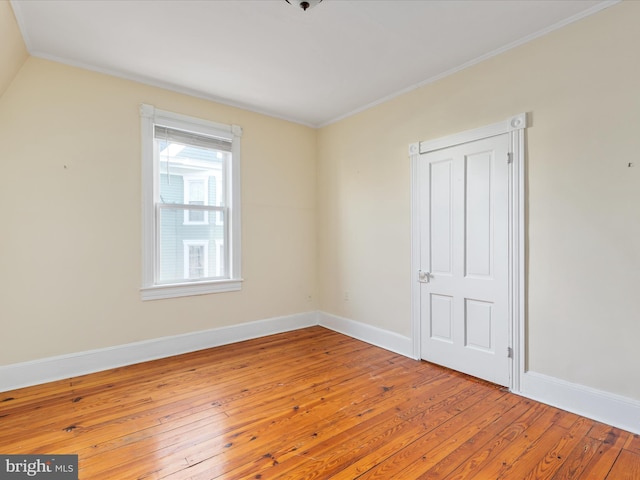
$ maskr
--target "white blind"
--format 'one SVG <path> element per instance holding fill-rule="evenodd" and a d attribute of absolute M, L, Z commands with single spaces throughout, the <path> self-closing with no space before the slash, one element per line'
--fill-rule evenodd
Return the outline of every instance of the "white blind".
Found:
<path fill-rule="evenodd" d="M 156 139 L 165 140 L 171 143 L 178 143 L 187 146 L 193 146 L 224 151 L 231 152 L 232 148 L 232 142 L 230 139 L 205 135 L 158 125 L 154 125 L 154 136 Z"/>

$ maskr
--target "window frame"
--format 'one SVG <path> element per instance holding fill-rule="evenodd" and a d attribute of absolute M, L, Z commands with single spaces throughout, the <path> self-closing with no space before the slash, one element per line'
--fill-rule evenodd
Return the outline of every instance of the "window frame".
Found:
<path fill-rule="evenodd" d="M 240 141 L 242 130 L 240 126 L 223 124 L 158 109 L 151 105 L 142 104 L 140 108 L 141 124 L 142 182 L 142 286 L 140 290 L 142 300 L 151 300 L 240 290 L 242 285 L 241 266 L 241 212 Z M 211 136 L 229 139 L 232 143 L 231 161 L 226 171 L 226 180 L 225 203 L 229 208 L 227 223 L 229 243 L 226 248 L 227 277 L 220 279 L 209 279 L 201 281 L 188 280 L 167 284 L 157 282 L 156 276 L 159 271 L 158 259 L 159 243 L 159 235 L 156 231 L 157 225 L 156 205 L 159 188 L 159 169 L 154 153 L 154 124 Z"/>

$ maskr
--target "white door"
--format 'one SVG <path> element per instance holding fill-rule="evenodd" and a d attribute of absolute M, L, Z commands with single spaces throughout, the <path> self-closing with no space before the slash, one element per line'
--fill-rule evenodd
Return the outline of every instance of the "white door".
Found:
<path fill-rule="evenodd" d="M 421 358 L 501 385 L 509 386 L 511 366 L 509 343 L 509 240 L 508 236 L 509 194 L 508 133 L 419 155 L 418 165 L 419 185 L 420 325 L 421 335 L 420 342 Z"/>

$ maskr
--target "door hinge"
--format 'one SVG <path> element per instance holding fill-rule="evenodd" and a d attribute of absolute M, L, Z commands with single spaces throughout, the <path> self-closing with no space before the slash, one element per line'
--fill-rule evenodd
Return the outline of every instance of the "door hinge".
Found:
<path fill-rule="evenodd" d="M 513 351 L 512 347 L 507 347 L 507 357 L 509 358 L 513 358 Z"/>
<path fill-rule="evenodd" d="M 507 163 L 510 164 L 513 162 L 513 154 L 514 153 L 510 152 L 508 153 L 507 154 Z"/>

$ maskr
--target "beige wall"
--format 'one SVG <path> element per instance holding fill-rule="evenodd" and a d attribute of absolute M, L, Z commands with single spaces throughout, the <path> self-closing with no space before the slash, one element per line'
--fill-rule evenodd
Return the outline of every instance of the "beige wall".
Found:
<path fill-rule="evenodd" d="M 280 316 L 316 310 L 316 131 L 310 128 L 215 103 L 32 57 L 28 59 L 0 100 L 0 215 L 3 224 L 0 239 L 0 317 L 3 323 L 0 338 L 0 365 Z M 141 169 L 139 104 L 148 103 L 162 109 L 242 127 L 243 289 L 238 292 L 141 302 Z"/>
<path fill-rule="evenodd" d="M 530 370 L 640 400 L 640 365 L 637 346 L 640 330 L 640 58 L 638 54 L 640 2 L 625 2 L 449 77 L 322 129 L 319 136 L 318 178 L 319 192 L 319 279 L 321 291 L 321 310 L 410 336 L 410 176 L 407 144 L 434 138 L 504 120 L 515 113 L 530 112 L 534 124 L 528 131 L 528 363 Z M 636 162 L 635 168 L 627 168 L 627 162 Z"/>
<path fill-rule="evenodd" d="M 7 0 L 0 0 L 0 98 L 7 88 L 22 65 L 29 56 L 19 29 L 10 4 Z"/>

